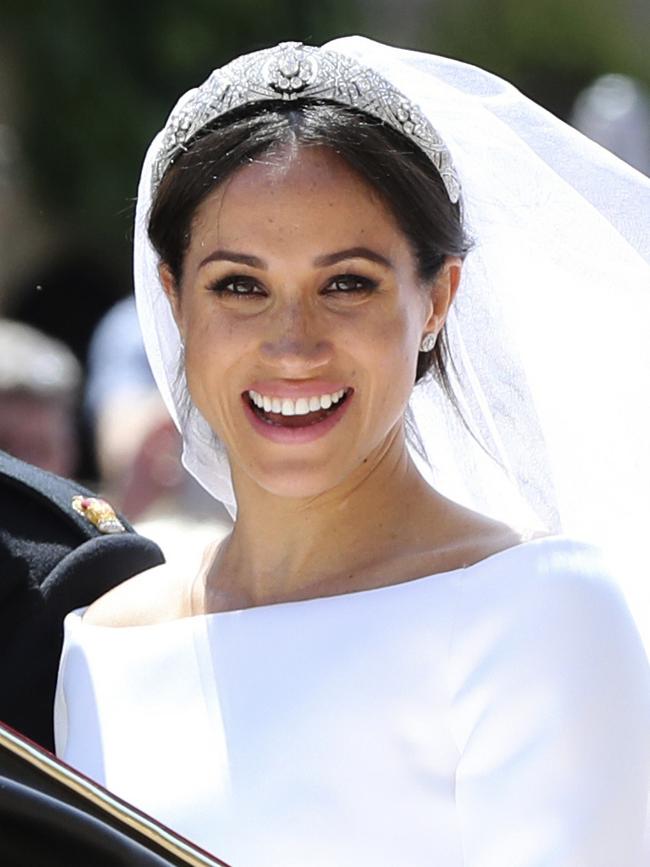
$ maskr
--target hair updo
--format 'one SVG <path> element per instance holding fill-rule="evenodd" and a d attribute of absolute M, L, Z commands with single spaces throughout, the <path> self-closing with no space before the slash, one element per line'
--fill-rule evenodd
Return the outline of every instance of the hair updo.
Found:
<path fill-rule="evenodd" d="M 412 141 L 381 121 L 350 107 L 326 101 L 306 100 L 302 102 L 254 102 L 219 118 L 217 122 L 202 131 L 166 172 L 156 193 L 150 214 L 148 229 L 150 241 L 163 262 L 169 267 L 177 285 L 181 282 L 185 254 L 189 246 L 194 215 L 201 202 L 237 169 L 251 163 L 271 150 L 299 146 L 328 147 L 336 153 L 373 188 L 386 204 L 412 246 L 421 280 L 435 279 L 447 256 L 464 256 L 470 247 L 463 225 L 461 204 L 450 201 L 440 175 L 426 155 Z M 432 351 L 419 353 L 415 377 L 417 383 L 430 371 L 457 411 L 458 406 L 447 371 L 450 355 L 444 327 Z"/>

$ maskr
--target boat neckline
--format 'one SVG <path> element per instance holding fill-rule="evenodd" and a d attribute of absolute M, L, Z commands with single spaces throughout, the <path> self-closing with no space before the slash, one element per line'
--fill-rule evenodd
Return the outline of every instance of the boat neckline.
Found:
<path fill-rule="evenodd" d="M 281 601 L 221 611 L 199 613 L 157 622 L 116 626 L 86 623 L 83 618 L 90 605 L 78 608 L 66 614 L 66 619 L 74 620 L 85 629 L 111 630 L 115 631 L 159 627 L 167 627 L 186 623 L 191 626 L 203 621 L 231 617 L 254 616 L 283 607 L 292 606 L 305 606 L 316 603 L 332 604 L 345 599 L 384 592 L 415 585 L 435 579 L 442 579 L 462 575 L 490 565 L 494 562 L 532 548 L 542 547 L 549 542 L 558 543 L 568 543 L 588 547 L 588 543 L 559 534 L 550 534 L 531 538 L 489 555 L 473 563 L 450 570 L 445 570 L 380 586 L 295 600 Z"/>

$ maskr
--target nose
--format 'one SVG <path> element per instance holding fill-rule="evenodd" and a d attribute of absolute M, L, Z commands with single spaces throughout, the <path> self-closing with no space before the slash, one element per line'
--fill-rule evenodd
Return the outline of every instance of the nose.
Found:
<path fill-rule="evenodd" d="M 272 320 L 267 323 L 267 329 L 260 346 L 260 353 L 265 363 L 281 368 L 289 375 L 297 375 L 312 371 L 327 364 L 332 358 L 332 343 L 327 334 L 325 324 L 316 311 L 310 310 L 305 301 L 295 300 L 284 305 L 276 313 Z"/>

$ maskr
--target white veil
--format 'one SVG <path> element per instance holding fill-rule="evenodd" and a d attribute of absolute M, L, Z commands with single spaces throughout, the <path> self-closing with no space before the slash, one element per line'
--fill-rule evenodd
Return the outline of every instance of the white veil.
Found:
<path fill-rule="evenodd" d="M 470 425 L 497 461 L 487 456 L 457 420 L 435 383 L 428 381 L 414 389 L 409 412 L 410 440 L 420 466 L 442 492 L 480 511 L 520 524 L 536 523 L 610 547 L 638 579 L 645 571 L 645 536 L 650 519 L 650 180 L 549 114 L 503 80 L 480 69 L 450 59 L 388 47 L 358 36 L 331 41 L 326 47 L 373 68 L 420 107 L 447 144 L 459 174 L 468 229 L 474 241 L 448 327 L 452 355 L 458 371 L 456 386 Z M 178 380 L 180 340 L 157 276 L 157 259 L 145 232 L 151 200 L 151 170 L 162 139 L 159 133 L 148 152 L 141 179 L 136 218 L 135 257 L 136 296 L 149 360 L 166 404 L 183 433 L 185 467 L 233 513 L 235 505 L 226 455 L 195 409 L 183 423 L 179 409 L 185 384 Z"/>

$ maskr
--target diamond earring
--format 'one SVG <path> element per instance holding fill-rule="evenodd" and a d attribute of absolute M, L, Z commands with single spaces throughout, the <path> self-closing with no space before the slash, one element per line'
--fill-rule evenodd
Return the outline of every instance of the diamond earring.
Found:
<path fill-rule="evenodd" d="M 419 348 L 420 352 L 430 352 L 435 347 L 437 336 L 433 331 L 429 333 L 424 335 L 420 344 Z"/>

